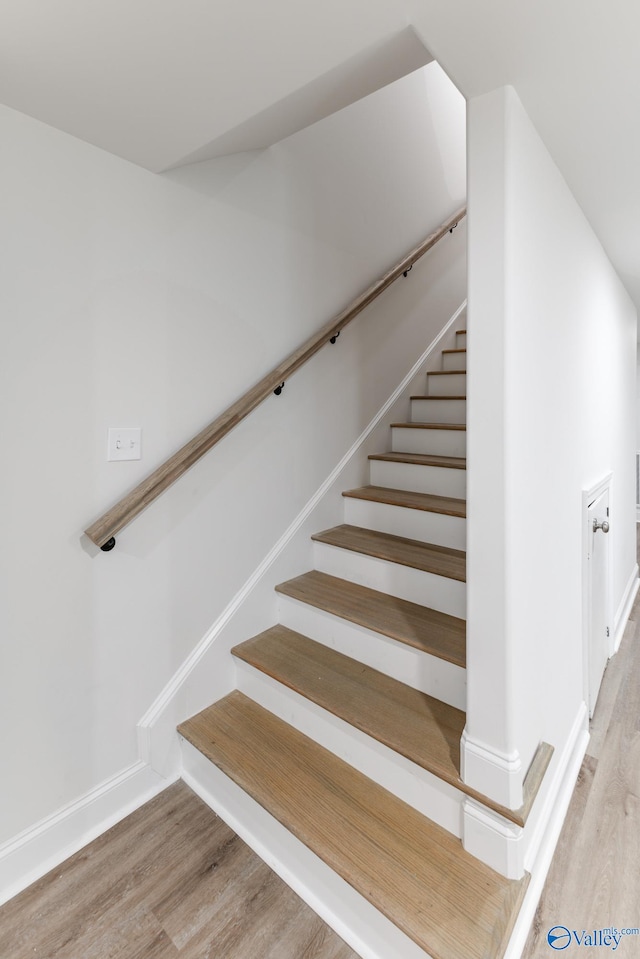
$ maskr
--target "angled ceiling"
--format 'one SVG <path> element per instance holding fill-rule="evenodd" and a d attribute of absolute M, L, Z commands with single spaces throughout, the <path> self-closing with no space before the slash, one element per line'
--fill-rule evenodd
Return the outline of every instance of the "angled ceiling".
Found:
<path fill-rule="evenodd" d="M 427 62 L 430 50 L 468 99 L 509 83 L 515 89 L 630 292 L 640 306 L 640 58 L 636 51 L 640 30 L 640 6 L 627 0 L 539 0 L 534 4 L 490 0 L 323 0 L 322 4 L 303 4 L 296 0 L 236 0 L 232 3 L 208 0 L 80 0 L 4 0 L 0 8 L 0 102 L 156 172 L 225 153 L 266 146 Z"/>
<path fill-rule="evenodd" d="M 227 149 L 236 148 L 230 133 L 239 128 L 238 141 L 259 146 L 266 120 L 272 119 L 278 131 L 291 132 L 292 118 L 287 116 L 286 104 L 270 116 L 276 105 L 308 87 L 308 103 L 291 102 L 289 114 L 309 110 L 311 123 L 320 98 L 336 96 L 330 72 L 344 70 L 343 81 L 352 85 L 354 98 L 375 88 L 375 73 L 383 83 L 410 71 L 400 67 L 405 52 L 413 64 L 422 45 L 408 32 L 406 14 L 391 0 L 326 0 L 314 5 L 292 0 L 232 0 L 54 0 L 4 0 L 0 6 L 0 102 L 158 173 L 198 154 L 212 155 L 212 144 L 226 136 Z"/>
<path fill-rule="evenodd" d="M 192 154 L 181 158 L 175 166 L 204 161 L 218 156 L 267 147 L 320 120 L 425 65 L 433 59 L 411 28 L 407 28 L 356 54 L 250 118 L 215 138 Z"/>
<path fill-rule="evenodd" d="M 640 305 L 640 56 L 637 49 L 640 32 L 640 5 L 629 0 L 540 0 L 527 4 L 504 0 L 460 0 L 448 5 L 441 0 L 407 0 L 408 15 L 435 56 L 468 99 L 504 85 L 512 84 L 639 309 Z"/>

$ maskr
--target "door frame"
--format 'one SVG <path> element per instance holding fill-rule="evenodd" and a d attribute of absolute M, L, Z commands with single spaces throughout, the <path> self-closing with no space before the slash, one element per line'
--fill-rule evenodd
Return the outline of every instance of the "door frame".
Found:
<path fill-rule="evenodd" d="M 597 483 L 590 488 L 582 490 L 582 513 L 581 520 L 583 533 L 582 541 L 582 618 L 583 672 L 583 692 L 584 700 L 589 711 L 589 656 L 590 610 L 589 544 L 591 531 L 589 527 L 589 507 L 603 492 L 608 492 L 609 500 L 609 517 L 610 523 L 613 513 L 613 473 L 609 472 Z M 615 652 L 611 610 L 612 594 L 611 542 L 612 530 L 606 535 L 607 551 L 607 584 L 606 617 L 609 628 L 608 658 Z"/>

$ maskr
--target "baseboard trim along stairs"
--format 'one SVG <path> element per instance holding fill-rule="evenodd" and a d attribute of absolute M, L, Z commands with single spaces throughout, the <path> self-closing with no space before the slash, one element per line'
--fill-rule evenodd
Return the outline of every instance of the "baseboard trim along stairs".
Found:
<path fill-rule="evenodd" d="M 370 485 L 343 492 L 344 522 L 313 535 L 314 568 L 278 585 L 279 622 L 233 648 L 238 688 L 179 726 L 186 780 L 366 959 L 475 959 L 502 959 L 530 878 L 518 864 L 504 876 L 490 867 L 506 857 L 481 851 L 524 827 L 551 757 L 552 747 L 540 744 L 524 782 L 522 809 L 510 810 L 467 786 L 460 775 L 460 748 L 465 726 L 466 688 L 465 618 L 466 614 L 466 330 L 459 330 L 452 349 L 442 350 L 442 370 L 428 373 L 426 394 L 410 397 L 410 420 L 390 424 L 390 450 L 370 455 Z M 464 848 L 469 804 L 475 809 L 473 855 Z M 376 927 L 371 910 L 380 918 L 383 947 L 378 948 L 365 930 Z M 272 836 L 288 850 L 283 860 L 269 840 Z"/>

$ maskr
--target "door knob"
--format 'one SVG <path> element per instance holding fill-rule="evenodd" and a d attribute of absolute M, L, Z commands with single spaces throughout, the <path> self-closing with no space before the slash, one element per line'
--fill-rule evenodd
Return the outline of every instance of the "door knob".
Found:
<path fill-rule="evenodd" d="M 609 523 L 606 519 L 600 524 L 597 519 L 594 519 L 593 524 L 593 530 L 594 534 L 598 529 L 602 529 L 603 533 L 608 533 L 610 528 Z"/>

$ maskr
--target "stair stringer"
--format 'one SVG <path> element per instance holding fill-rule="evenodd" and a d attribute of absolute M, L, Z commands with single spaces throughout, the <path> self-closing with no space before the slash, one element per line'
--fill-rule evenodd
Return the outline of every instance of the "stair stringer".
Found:
<path fill-rule="evenodd" d="M 455 324 L 466 308 L 466 299 L 449 318 L 383 405 L 252 574 L 211 626 L 138 723 L 138 742 L 140 759 L 168 779 L 179 774 L 182 760 L 176 730 L 180 722 L 203 709 L 212 701 L 223 697 L 236 687 L 236 672 L 230 652 L 233 647 L 277 621 L 277 596 L 274 586 L 313 566 L 311 534 L 342 521 L 344 513 L 343 490 L 364 484 L 368 471 L 368 456 L 385 447 L 389 421 L 406 417 L 411 394 L 422 388 L 425 373 L 439 368 L 441 350 L 455 341 Z"/>

